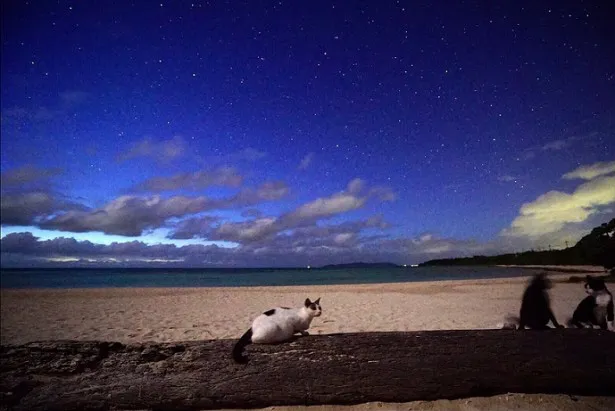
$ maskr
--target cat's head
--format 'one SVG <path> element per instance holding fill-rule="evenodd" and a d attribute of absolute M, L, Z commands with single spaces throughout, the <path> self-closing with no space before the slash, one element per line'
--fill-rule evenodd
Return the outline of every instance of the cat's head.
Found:
<path fill-rule="evenodd" d="M 304 305 L 309 314 L 315 317 L 319 317 L 322 313 L 322 309 L 320 305 L 320 296 L 317 300 L 313 301 L 311 301 L 308 297 L 305 301 Z"/>
<path fill-rule="evenodd" d="M 533 277 L 531 281 L 530 286 L 535 289 L 544 290 L 550 289 L 552 286 L 552 284 L 548 277 L 547 277 L 545 273 L 539 273 Z"/>
<path fill-rule="evenodd" d="M 605 282 L 603 278 L 596 277 L 590 276 L 592 275 L 588 275 L 586 276 L 585 289 L 586 293 L 591 295 L 592 294 L 599 291 L 606 290 L 606 286 Z"/>

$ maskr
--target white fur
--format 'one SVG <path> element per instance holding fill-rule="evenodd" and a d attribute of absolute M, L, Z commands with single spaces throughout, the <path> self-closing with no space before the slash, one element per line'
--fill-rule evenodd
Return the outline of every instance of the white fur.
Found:
<path fill-rule="evenodd" d="M 595 300 L 597 305 L 606 307 L 612 299 L 611 295 L 606 292 L 599 292 L 595 294 Z"/>
<path fill-rule="evenodd" d="M 304 333 L 309 327 L 314 317 L 321 315 L 321 310 L 319 305 L 317 310 L 313 310 L 308 307 L 302 307 L 298 309 L 287 309 L 276 307 L 274 315 L 269 315 L 262 314 L 255 318 L 252 324 L 252 342 L 262 344 L 283 342 L 292 338 L 294 334 L 299 332 Z"/>
<path fill-rule="evenodd" d="M 518 327 L 519 323 L 519 317 L 512 315 L 508 314 L 505 318 L 504 322 L 497 325 L 497 328 L 504 329 L 515 329 Z"/>

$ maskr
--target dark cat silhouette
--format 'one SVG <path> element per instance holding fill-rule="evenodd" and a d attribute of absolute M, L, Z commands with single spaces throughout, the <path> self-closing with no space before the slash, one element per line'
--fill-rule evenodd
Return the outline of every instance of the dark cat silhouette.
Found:
<path fill-rule="evenodd" d="M 568 323 L 569 327 L 574 327 L 583 328 L 597 326 L 603 329 L 609 329 L 613 330 L 614 312 L 614 305 L 612 295 L 607 288 L 604 279 L 586 275 L 585 290 L 588 295 L 579 304 L 573 314 L 572 318 Z"/>
<path fill-rule="evenodd" d="M 552 287 L 551 282 L 543 272 L 534 276 L 530 282 L 523 295 L 520 313 L 518 329 L 524 329 L 528 327 L 532 329 L 549 329 L 548 324 L 550 320 L 556 328 L 565 328 L 558 323 L 550 307 L 550 301 L 547 289 Z"/>

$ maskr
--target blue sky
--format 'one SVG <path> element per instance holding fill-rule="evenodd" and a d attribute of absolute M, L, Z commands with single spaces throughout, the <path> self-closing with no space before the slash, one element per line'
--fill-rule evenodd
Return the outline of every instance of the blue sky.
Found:
<path fill-rule="evenodd" d="M 3 265 L 43 265 L 68 256 L 78 264 L 106 265 L 127 259 L 147 263 L 156 252 L 178 265 L 313 265 L 361 260 L 413 263 L 432 258 L 564 246 L 614 216 L 615 106 L 615 31 L 603 17 L 613 10 L 601 2 L 571 5 L 554 2 L 500 2 L 492 5 L 407 2 L 226 2 L 37 3 L 9 1 L 2 9 L 2 74 L 1 97 L 2 247 Z M 138 245 L 128 251 L 97 247 L 130 242 Z"/>

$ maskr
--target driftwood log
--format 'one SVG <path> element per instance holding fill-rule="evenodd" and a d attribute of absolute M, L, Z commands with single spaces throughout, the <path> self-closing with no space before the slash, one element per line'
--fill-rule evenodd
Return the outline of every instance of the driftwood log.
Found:
<path fill-rule="evenodd" d="M 292 342 L 278 345 L 252 345 L 246 350 L 251 362 L 246 365 L 235 364 L 230 357 L 233 340 L 196 341 L 183 343 L 148 343 L 137 345 L 124 345 L 119 343 L 60 341 L 31 343 L 18 346 L 1 346 L 0 404 L 3 409 L 28 410 L 190 410 L 220 408 L 250 408 L 277 405 L 347 404 L 375 401 L 399 402 L 497 395 L 508 392 L 527 393 L 561 393 L 575 395 L 615 395 L 615 334 L 607 331 L 566 329 L 546 331 L 522 331 L 500 330 L 365 333 L 302 337 Z"/>

